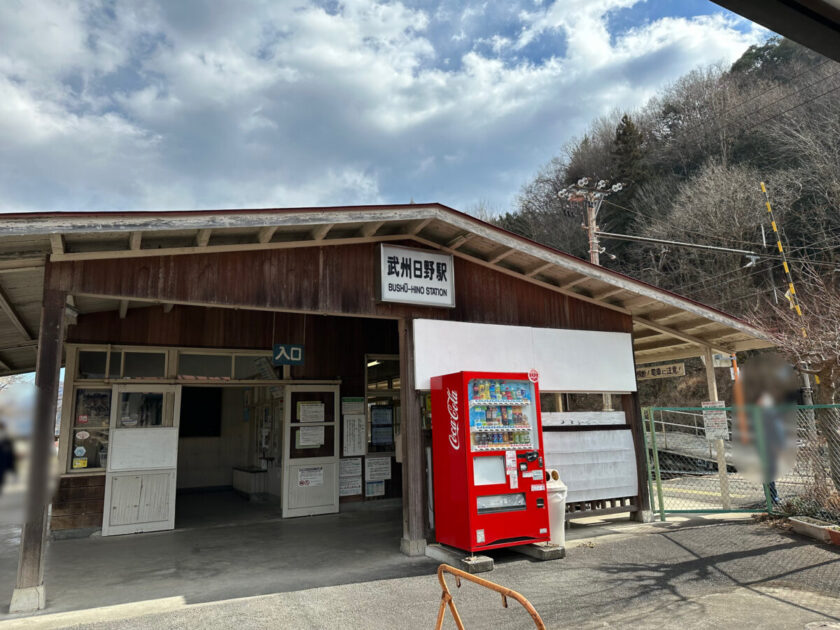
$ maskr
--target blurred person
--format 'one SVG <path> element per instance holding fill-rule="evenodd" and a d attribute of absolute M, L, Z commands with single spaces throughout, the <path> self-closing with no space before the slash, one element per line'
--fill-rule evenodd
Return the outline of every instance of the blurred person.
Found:
<path fill-rule="evenodd" d="M 737 470 L 757 482 L 766 484 L 773 505 L 781 502 L 776 482 L 785 476 L 794 466 L 796 454 L 797 417 L 795 407 L 800 393 L 797 375 L 792 366 L 776 353 L 762 353 L 746 361 L 741 373 L 745 402 L 747 406 L 744 411 L 747 421 L 744 426 L 737 422 L 733 422 L 733 455 Z"/>
<path fill-rule="evenodd" d="M 11 473 L 16 474 L 16 460 L 13 442 L 7 430 L 5 423 L 0 422 L 0 496 L 2 493 L 7 473 Z"/>

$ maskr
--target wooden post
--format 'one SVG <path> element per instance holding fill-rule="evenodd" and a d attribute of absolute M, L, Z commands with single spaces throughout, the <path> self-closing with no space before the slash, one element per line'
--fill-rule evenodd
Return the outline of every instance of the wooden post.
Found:
<path fill-rule="evenodd" d="M 731 501 L 725 453 L 725 444 L 723 439 L 715 439 L 714 445 L 719 476 L 722 508 L 725 510 L 731 510 Z M 708 395 L 710 401 L 718 401 L 718 395 L 712 349 L 706 346 L 705 351 L 705 361 Z"/>
<path fill-rule="evenodd" d="M 419 401 L 414 385 L 413 321 L 409 319 L 399 319 L 400 388 L 402 420 L 403 459 L 402 470 L 403 532 L 401 542 L 401 551 L 408 556 L 416 556 L 425 554 L 426 541 L 424 537 L 424 459 L 421 416 Z"/>
<path fill-rule="evenodd" d="M 22 528 L 17 579 L 10 606 L 10 613 L 31 612 L 45 607 L 44 578 L 44 562 L 48 524 L 48 512 L 50 484 L 49 479 L 53 454 L 54 434 L 64 329 L 66 293 L 50 288 L 50 265 L 46 266 L 35 379 L 36 396 L 32 429 L 32 439 L 25 519 Z"/>
<path fill-rule="evenodd" d="M 647 458 L 645 451 L 647 447 L 645 437 L 644 424 L 638 392 L 620 395 L 621 404 L 633 438 L 636 463 L 638 493 L 637 498 L 638 504 L 636 512 L 631 515 L 632 519 L 642 522 L 650 522 L 653 518 L 651 507 L 651 499 L 649 493 L 648 472 L 646 464 Z"/>

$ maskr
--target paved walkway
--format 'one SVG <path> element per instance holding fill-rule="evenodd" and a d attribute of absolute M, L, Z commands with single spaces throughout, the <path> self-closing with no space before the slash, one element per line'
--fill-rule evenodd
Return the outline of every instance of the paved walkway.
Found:
<path fill-rule="evenodd" d="M 523 593 L 540 612 L 549 628 L 704 628 L 840 628 L 840 553 L 837 548 L 815 544 L 802 538 L 744 520 L 695 520 L 651 526 L 635 525 L 633 531 L 620 532 L 615 524 L 601 524 L 602 536 L 582 538 L 570 543 L 566 560 L 538 563 L 511 553 L 496 553 L 497 568 L 486 577 Z M 27 628 L 74 628 L 95 630 L 141 628 L 433 628 L 439 600 L 438 585 L 431 566 L 413 576 L 283 592 L 254 597 L 192 603 L 175 588 L 167 596 L 127 605 L 1 621 L 0 630 Z M 451 586 L 468 628 L 529 628 L 528 616 L 513 602 L 503 610 L 499 597 L 466 583 L 460 591 Z M 297 567 L 305 575 L 317 567 Z"/>
<path fill-rule="evenodd" d="M 48 610 L 31 617 L 0 616 L 0 630 L 71 628 L 103 630 L 107 628 L 433 628 L 440 595 L 433 562 L 424 558 L 408 559 L 397 552 L 402 512 L 395 503 L 369 506 L 362 512 L 284 521 L 275 518 L 270 507 L 259 506 L 252 521 L 243 520 L 241 505 L 222 495 L 214 513 L 205 499 L 197 500 L 193 514 L 182 501 L 183 530 L 126 537 L 62 540 L 51 543 L 47 570 Z M 508 551 L 495 551 L 496 569 L 487 577 L 526 595 L 550 627 L 733 628 L 840 628 L 840 550 L 751 522 L 745 515 L 674 518 L 667 523 L 638 524 L 619 517 L 576 521 L 568 534 L 567 559 L 542 564 Z M 452 588 L 468 628 L 528 628 L 530 620 L 514 601 L 503 610 L 498 597 L 467 584 L 459 591 Z M 0 589 L 7 605 L 14 579 L 22 498 L 18 491 L 0 497 Z M 193 516 L 203 523 L 215 513 L 211 526 L 189 527 Z"/>

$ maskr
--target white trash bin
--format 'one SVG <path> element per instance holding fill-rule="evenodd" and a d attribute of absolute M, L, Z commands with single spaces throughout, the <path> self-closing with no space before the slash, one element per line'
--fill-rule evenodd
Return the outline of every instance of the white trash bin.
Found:
<path fill-rule="evenodd" d="M 547 487 L 550 527 L 550 543 L 565 547 L 565 517 L 566 509 L 567 487 L 560 478 L 557 470 L 553 469 L 546 470 L 547 480 Z"/>

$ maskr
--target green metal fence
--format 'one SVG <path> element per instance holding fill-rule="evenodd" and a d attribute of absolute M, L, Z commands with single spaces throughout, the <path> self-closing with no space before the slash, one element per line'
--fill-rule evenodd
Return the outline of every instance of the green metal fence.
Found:
<path fill-rule="evenodd" d="M 811 515 L 840 522 L 840 405 L 786 405 L 769 408 L 756 406 L 725 407 L 712 410 L 701 407 L 649 407 L 643 409 L 651 507 L 663 521 L 667 513 L 756 512 L 781 512 Z"/>

